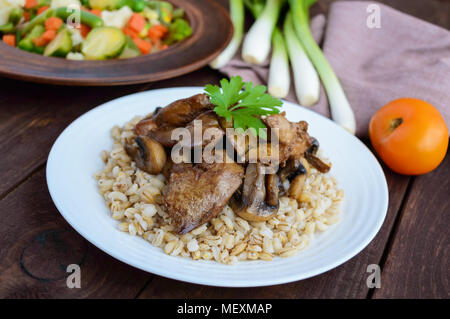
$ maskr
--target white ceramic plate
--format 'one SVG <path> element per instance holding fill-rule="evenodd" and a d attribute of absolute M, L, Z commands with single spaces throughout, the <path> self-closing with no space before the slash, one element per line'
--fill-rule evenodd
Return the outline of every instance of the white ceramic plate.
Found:
<path fill-rule="evenodd" d="M 211 261 L 196 261 L 185 258 L 169 256 L 143 239 L 120 231 L 116 227 L 117 222 L 110 217 L 110 213 L 98 191 L 93 174 L 104 167 L 99 155 L 102 150 L 108 150 L 113 146 L 109 131 L 113 125 L 122 125 L 136 115 L 145 115 L 151 112 L 158 106 L 164 106 L 177 99 L 183 98 L 202 92 L 202 88 L 188 87 L 155 90 L 130 95 L 111 101 L 89 111 L 69 125 L 55 142 L 49 156 L 47 166 L 47 181 L 49 190 L 55 205 L 71 226 L 90 242 L 112 256 L 130 265 L 158 275 L 188 282 L 217 286 L 240 287 L 261 286 L 285 283 L 303 279 L 320 274 L 338 266 L 359 253 L 374 237 L 382 225 L 387 211 L 388 193 L 386 181 L 382 170 L 376 159 L 363 143 L 331 121 L 313 112 L 286 101 L 282 107 L 291 121 L 307 120 L 310 134 L 318 139 L 322 150 L 333 164 L 331 172 L 338 180 L 345 193 L 341 221 L 322 234 L 316 234 L 307 249 L 290 258 L 277 258 L 270 262 L 260 261 L 245 261 L 230 266 Z"/>

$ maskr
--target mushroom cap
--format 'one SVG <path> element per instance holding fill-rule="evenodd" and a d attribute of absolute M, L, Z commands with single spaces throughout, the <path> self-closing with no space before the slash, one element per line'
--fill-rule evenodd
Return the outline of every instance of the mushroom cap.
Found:
<path fill-rule="evenodd" d="M 247 167 L 241 194 L 235 194 L 230 204 L 237 215 L 249 221 L 265 221 L 269 219 L 277 213 L 279 205 L 278 198 L 276 201 L 278 205 L 269 205 L 266 201 L 266 176 L 263 172 L 263 166 L 259 163 L 249 163 Z"/>
<path fill-rule="evenodd" d="M 127 152 L 133 159 L 136 163 L 137 167 L 151 174 L 159 174 L 162 170 L 167 160 L 167 156 L 164 147 L 159 143 L 147 136 L 137 136 L 135 139 L 135 144 L 131 145 L 127 144 L 125 148 Z"/>

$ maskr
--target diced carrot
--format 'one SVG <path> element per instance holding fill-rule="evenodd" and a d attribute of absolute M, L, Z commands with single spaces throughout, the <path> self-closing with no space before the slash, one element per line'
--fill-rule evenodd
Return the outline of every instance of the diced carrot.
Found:
<path fill-rule="evenodd" d="M 38 0 L 26 0 L 25 3 L 25 9 L 31 9 L 37 6 L 38 4 Z"/>
<path fill-rule="evenodd" d="M 148 37 L 154 42 L 155 42 L 163 37 L 168 31 L 167 27 L 160 25 L 155 25 L 151 27 L 148 32 Z"/>
<path fill-rule="evenodd" d="M 161 47 L 161 43 L 162 43 L 161 39 L 158 38 L 154 40 L 151 40 L 152 46 L 157 47 L 155 48 L 159 48 Z"/>
<path fill-rule="evenodd" d="M 134 31 L 138 33 L 139 33 L 144 29 L 146 25 L 146 21 L 144 17 L 140 14 L 138 13 L 134 13 L 131 17 L 128 22 L 128 27 Z"/>
<path fill-rule="evenodd" d="M 15 35 L 10 34 L 6 34 L 5 36 L 4 34 L 2 39 L 5 44 L 15 47 L 16 38 Z"/>
<path fill-rule="evenodd" d="M 88 25 L 80 23 L 80 24 L 77 28 L 82 36 L 83 37 L 85 38 L 89 33 L 91 30 L 91 29 Z"/>
<path fill-rule="evenodd" d="M 49 17 L 45 22 L 45 26 L 46 30 L 57 30 L 62 26 L 63 22 L 63 20 L 57 17 Z"/>
<path fill-rule="evenodd" d="M 47 30 L 49 31 L 45 31 L 40 37 L 33 39 L 32 40 L 35 45 L 35 46 L 40 47 L 47 45 L 48 43 L 56 37 L 56 31 L 54 30 Z"/>
<path fill-rule="evenodd" d="M 159 47 L 161 48 L 159 49 L 164 50 L 168 48 L 168 45 L 166 44 L 164 44 Z"/>
<path fill-rule="evenodd" d="M 41 37 L 37 37 L 39 38 L 32 39 L 32 41 L 36 47 L 40 47 L 44 46 L 49 42 L 44 41 Z"/>
<path fill-rule="evenodd" d="M 56 30 L 48 30 L 44 32 L 41 36 L 41 38 L 45 41 L 49 42 L 53 40 L 56 36 Z"/>
<path fill-rule="evenodd" d="M 49 9 L 49 6 L 44 6 L 40 7 L 37 11 L 37 13 L 38 15 L 42 13 L 48 9 Z"/>
<path fill-rule="evenodd" d="M 150 51 L 152 46 L 150 42 L 147 41 L 137 37 L 138 38 L 133 38 L 133 41 L 136 45 L 142 54 L 148 54 Z"/>
<path fill-rule="evenodd" d="M 92 9 L 91 11 L 90 9 L 90 13 L 91 13 L 101 18 L 101 10 L 97 9 Z"/>
<path fill-rule="evenodd" d="M 139 37 L 138 33 L 127 27 L 124 27 L 122 30 L 125 35 L 129 35 L 131 38 L 135 38 Z"/>
<path fill-rule="evenodd" d="M 28 12 L 24 11 L 23 14 L 23 18 L 24 16 L 25 21 L 29 21 L 31 16 L 32 15 Z"/>
<path fill-rule="evenodd" d="M 168 28 L 166 26 L 159 24 L 155 25 L 154 24 L 153 28 L 159 31 L 162 36 L 163 36 L 168 32 Z"/>

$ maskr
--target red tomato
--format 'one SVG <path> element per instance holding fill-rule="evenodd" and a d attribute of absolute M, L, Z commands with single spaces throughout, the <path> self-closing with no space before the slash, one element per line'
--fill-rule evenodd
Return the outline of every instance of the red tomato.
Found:
<path fill-rule="evenodd" d="M 430 172 L 440 164 L 446 155 L 449 141 L 448 129 L 443 118 L 437 109 L 427 102 L 418 99 L 410 98 L 402 98 L 389 103 L 377 111 L 373 116 L 370 122 L 369 133 L 372 144 L 378 154 L 385 163 L 394 171 L 402 174 L 411 175 L 418 175 Z"/>

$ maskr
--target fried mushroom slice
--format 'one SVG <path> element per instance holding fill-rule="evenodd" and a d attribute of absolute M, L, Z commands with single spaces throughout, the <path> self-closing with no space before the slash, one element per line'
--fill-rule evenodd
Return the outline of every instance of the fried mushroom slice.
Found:
<path fill-rule="evenodd" d="M 274 207 L 278 205 L 279 203 L 279 184 L 280 186 L 278 175 L 276 174 L 268 174 L 265 181 L 266 183 L 265 188 L 266 186 L 266 195 L 265 202 L 270 206 Z"/>
<path fill-rule="evenodd" d="M 316 169 L 320 172 L 323 173 L 327 173 L 331 168 L 330 166 L 325 163 L 319 158 L 311 153 L 306 152 L 305 155 L 306 160 Z"/>
<path fill-rule="evenodd" d="M 290 176 L 291 180 L 290 186 L 288 192 L 289 197 L 296 199 L 299 203 L 301 200 L 301 195 L 302 195 L 307 176 L 308 176 L 310 169 L 310 168 L 307 161 L 303 158 L 301 158 L 297 170 L 293 172 L 295 175 L 291 174 Z"/>
<path fill-rule="evenodd" d="M 198 94 L 191 97 L 175 101 L 165 107 L 154 112 L 136 124 L 134 130 L 137 135 L 149 135 L 150 132 L 161 129 L 163 131 L 170 131 L 174 128 L 178 127 L 182 127 L 196 118 L 200 114 L 213 108 L 213 106 L 210 102 L 209 97 L 205 94 Z"/>
<path fill-rule="evenodd" d="M 145 136 L 137 136 L 135 139 L 135 144 L 126 144 L 125 149 L 129 156 L 133 158 L 136 163 L 137 167 L 151 174 L 159 174 L 163 168 L 166 163 L 167 158 L 165 150 L 163 146 L 149 137 Z"/>
<path fill-rule="evenodd" d="M 266 202 L 266 176 L 263 171 L 263 166 L 259 163 L 249 163 L 247 166 L 242 191 L 236 193 L 233 197 L 230 204 L 235 213 L 246 220 L 259 222 L 268 220 L 278 212 L 279 204 L 278 198 L 274 198 L 279 196 L 272 188 L 275 184 L 271 177 L 268 184 L 271 188 L 271 194 L 267 197 L 271 203 L 276 203 L 276 205 L 271 205 Z M 277 182 L 275 187 L 278 187 Z"/>

